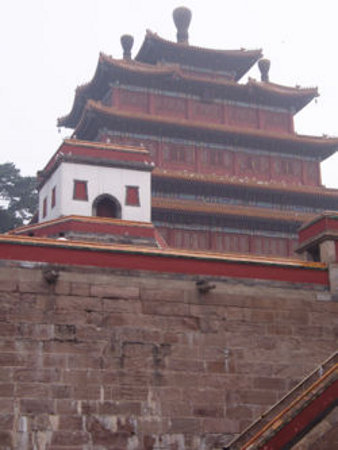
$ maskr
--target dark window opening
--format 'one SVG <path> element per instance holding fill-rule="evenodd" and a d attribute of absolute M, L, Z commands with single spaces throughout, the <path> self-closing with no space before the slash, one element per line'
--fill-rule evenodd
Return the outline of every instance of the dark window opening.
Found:
<path fill-rule="evenodd" d="M 51 203 L 51 208 L 54 208 L 56 204 L 56 187 L 54 186 L 52 190 Z"/>
<path fill-rule="evenodd" d="M 96 198 L 93 204 L 93 216 L 112 218 L 121 218 L 121 206 L 117 199 L 107 194 L 105 194 Z"/>
<path fill-rule="evenodd" d="M 43 200 L 43 217 L 44 219 L 47 215 L 47 198 L 46 196 Z"/>
<path fill-rule="evenodd" d="M 320 252 L 319 245 L 309 248 L 307 252 L 310 260 L 316 262 L 320 262 Z"/>

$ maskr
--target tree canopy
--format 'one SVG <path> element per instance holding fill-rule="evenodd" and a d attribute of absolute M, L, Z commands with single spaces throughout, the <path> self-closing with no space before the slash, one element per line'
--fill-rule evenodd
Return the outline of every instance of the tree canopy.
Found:
<path fill-rule="evenodd" d="M 38 206 L 37 181 L 35 177 L 27 176 L 21 176 L 19 168 L 18 170 L 13 163 L 0 164 L 0 232 L 5 232 L 9 230 L 28 223 L 31 219 L 36 211 Z"/>

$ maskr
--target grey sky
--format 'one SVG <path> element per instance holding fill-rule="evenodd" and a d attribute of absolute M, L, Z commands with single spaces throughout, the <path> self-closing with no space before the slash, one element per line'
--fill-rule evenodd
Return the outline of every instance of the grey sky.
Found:
<path fill-rule="evenodd" d="M 242 48 L 262 48 L 265 56 L 271 59 L 270 79 L 274 82 L 292 86 L 299 85 L 303 87 L 318 86 L 321 96 L 296 116 L 296 131 L 303 134 L 317 134 L 338 135 L 338 102 L 336 49 L 337 33 L 336 21 L 338 8 L 334 0 L 323 0 L 319 2 L 312 0 L 239 0 L 232 2 L 225 0 L 188 0 L 179 2 L 171 0 L 109 0 L 3 0 L 0 6 L 0 47 L 2 66 L 0 78 L 1 149 L 0 162 L 13 161 L 25 175 L 32 174 L 41 169 L 57 148 L 63 137 L 70 134 L 71 130 L 64 130 L 59 134 L 56 127 L 56 119 L 70 112 L 76 86 L 90 81 L 94 73 L 100 50 L 115 57 L 121 57 L 120 36 L 125 33 L 131 33 L 135 39 L 133 55 L 137 52 L 143 40 L 147 28 L 168 39 L 175 40 L 175 29 L 171 15 L 176 6 L 184 5 L 192 8 L 193 16 L 190 28 L 190 42 L 195 45 L 217 48 L 235 49 Z M 338 188 L 338 154 L 323 164 L 323 183 Z M 255 67 L 248 75 L 254 78 L 260 78 Z"/>

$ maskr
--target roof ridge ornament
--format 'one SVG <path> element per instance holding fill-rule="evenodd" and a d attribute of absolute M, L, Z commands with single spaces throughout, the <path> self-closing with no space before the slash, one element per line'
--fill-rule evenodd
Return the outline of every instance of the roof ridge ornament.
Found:
<path fill-rule="evenodd" d="M 258 61 L 258 65 L 261 75 L 261 81 L 264 82 L 269 82 L 269 72 L 271 64 L 270 60 L 265 58 L 263 58 Z"/>
<path fill-rule="evenodd" d="M 126 60 L 131 60 L 131 50 L 133 46 L 134 40 L 133 36 L 126 34 L 121 36 L 120 40 L 123 50 L 123 59 Z"/>
<path fill-rule="evenodd" d="M 187 8 L 182 6 L 174 9 L 173 14 L 173 18 L 177 31 L 177 43 L 189 45 L 189 37 L 188 30 L 190 23 L 192 15 L 191 10 Z"/>

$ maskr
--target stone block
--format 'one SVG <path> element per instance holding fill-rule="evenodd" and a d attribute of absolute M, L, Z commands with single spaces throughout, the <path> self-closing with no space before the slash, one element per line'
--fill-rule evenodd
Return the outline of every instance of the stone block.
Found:
<path fill-rule="evenodd" d="M 142 314 L 158 315 L 162 315 L 174 317 L 177 316 L 189 316 L 190 314 L 189 305 L 182 303 L 183 304 L 176 303 L 172 303 L 150 302 L 144 302 L 142 305 Z"/>
<path fill-rule="evenodd" d="M 17 290 L 18 286 L 18 284 L 16 280 L 12 280 L 12 279 L 7 280 L 1 279 L 0 282 L 0 292 L 13 292 Z"/>
<path fill-rule="evenodd" d="M 0 356 L 0 366 L 4 366 L 15 367 L 25 366 L 27 364 L 28 356 L 28 355 L 11 352 L 6 353 L 1 351 Z"/>
<path fill-rule="evenodd" d="M 263 377 L 256 377 L 258 378 L 254 378 L 253 385 L 255 389 L 266 389 L 276 391 L 281 391 L 286 389 L 286 383 L 285 379 L 281 378 Z"/>
<path fill-rule="evenodd" d="M 58 428 L 60 430 L 68 430 L 77 431 L 75 430 L 81 431 L 83 430 L 84 422 L 84 418 L 80 415 L 63 415 L 59 417 Z"/>
<path fill-rule="evenodd" d="M 80 282 L 82 283 L 77 282 L 73 282 L 70 286 L 70 294 L 74 296 L 79 296 L 86 297 L 90 296 L 90 291 L 91 285 L 88 283 Z"/>
<path fill-rule="evenodd" d="M 71 386 L 69 385 L 55 384 L 57 385 L 51 385 L 50 388 L 50 394 L 51 398 L 56 399 L 67 399 L 72 398 L 73 390 Z"/>
<path fill-rule="evenodd" d="M 239 395 L 241 399 L 243 404 L 266 405 L 271 405 L 275 403 L 277 399 L 277 395 L 275 391 L 268 390 L 262 389 L 253 389 L 255 390 L 239 391 Z"/>
<path fill-rule="evenodd" d="M 75 311 L 77 312 L 83 310 L 88 311 L 86 310 L 93 311 L 102 311 L 102 304 L 99 298 L 91 297 L 87 297 L 65 296 L 60 296 L 56 298 L 56 308 L 58 309 L 70 311 Z"/>
<path fill-rule="evenodd" d="M 16 382 L 33 383 L 55 383 L 60 381 L 61 375 L 61 369 L 57 368 L 49 369 L 34 369 L 28 368 L 30 369 L 16 369 L 14 373 L 14 379 Z"/>
<path fill-rule="evenodd" d="M 14 384 L 10 383 L 0 383 L 0 398 L 7 397 L 13 397 L 14 393 Z"/>
<path fill-rule="evenodd" d="M 213 433 L 232 434 L 240 432 L 240 426 L 239 421 L 231 419 L 225 418 L 202 418 L 201 421 L 201 429 L 202 433 Z"/>
<path fill-rule="evenodd" d="M 106 298 L 125 299 L 134 300 L 139 298 L 140 292 L 138 287 L 131 287 L 117 286 L 113 284 L 103 285 L 97 284 L 91 285 L 90 290 L 90 295 L 96 297 Z"/>
<path fill-rule="evenodd" d="M 90 436 L 88 432 L 82 431 L 76 431 L 60 430 L 58 431 L 54 431 L 52 437 L 52 445 L 55 446 L 57 445 L 62 447 L 67 446 L 75 447 L 73 446 L 82 446 L 88 444 L 90 441 Z"/>
<path fill-rule="evenodd" d="M 20 410 L 21 414 L 28 415 L 51 414 L 55 414 L 55 407 L 53 399 L 40 398 L 38 399 L 27 398 L 20 400 Z"/>
<path fill-rule="evenodd" d="M 177 289 L 167 288 L 163 286 L 163 282 L 162 285 L 155 289 L 143 287 L 140 292 L 141 299 L 142 301 L 157 302 L 163 302 L 184 303 L 185 297 L 185 293 L 183 289 Z"/>
<path fill-rule="evenodd" d="M 4 431 L 0 430 L 0 439 L 1 447 L 4 449 L 12 449 L 13 447 L 13 437 L 12 433 L 8 431 Z"/>
<path fill-rule="evenodd" d="M 51 286 L 50 286 L 43 280 L 41 275 L 41 280 L 20 280 L 19 283 L 18 287 L 20 292 L 25 293 L 35 293 L 33 294 L 42 293 L 50 293 L 51 291 Z"/>
<path fill-rule="evenodd" d="M 201 428 L 201 421 L 197 418 L 178 417 L 171 420 L 171 425 L 170 432 L 175 434 L 179 433 L 186 434 L 196 434 Z"/>

